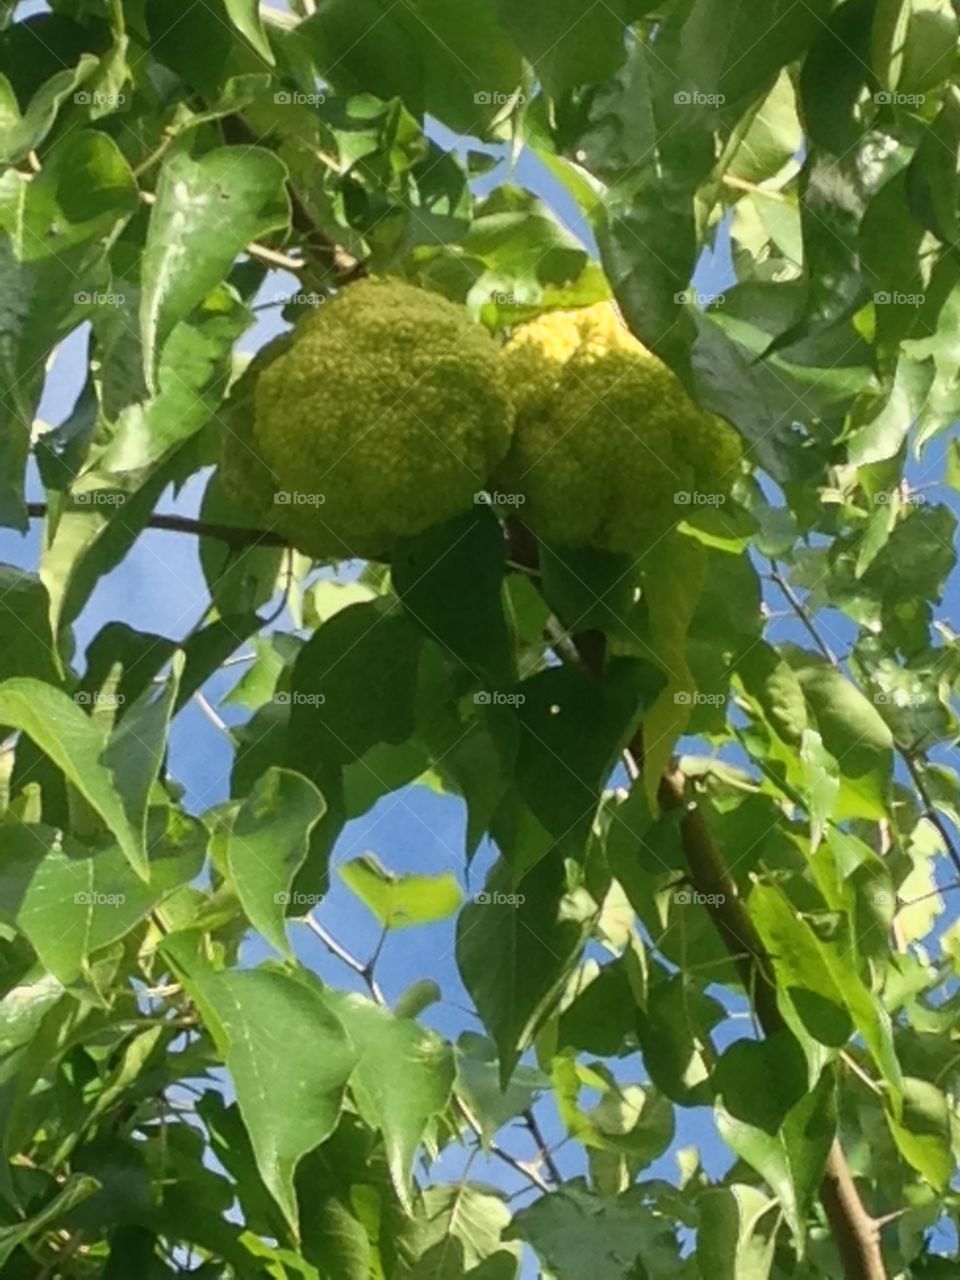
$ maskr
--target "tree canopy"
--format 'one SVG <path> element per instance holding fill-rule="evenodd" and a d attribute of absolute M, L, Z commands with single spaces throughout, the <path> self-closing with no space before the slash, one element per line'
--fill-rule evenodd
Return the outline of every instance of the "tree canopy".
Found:
<path fill-rule="evenodd" d="M 955 537 L 960 485 L 960 3 L 941 0 L 291 0 L 288 8 L 242 0 L 0 0 L 0 532 L 12 562 L 0 568 L 0 1271 L 11 1280 L 161 1277 L 399 1280 L 762 1280 L 956 1280 L 960 1112 L 960 801 Z M 267 516 L 230 485 L 224 458 L 259 449 L 239 425 L 271 378 L 279 422 L 301 426 L 283 331 L 316 331 L 328 404 L 366 435 L 371 405 L 396 400 L 385 355 L 367 363 L 367 398 L 347 396 L 329 370 L 357 352 L 330 346 L 334 308 L 377 278 L 405 282 L 453 309 L 484 370 L 544 318 L 614 314 L 656 362 L 658 381 L 636 422 L 619 376 L 593 383 L 571 356 L 534 409 L 561 441 L 589 414 L 639 440 L 666 402 L 688 404 L 711 439 L 738 437 L 723 488 L 703 489 L 681 443 L 658 496 L 611 452 L 603 490 L 585 453 L 550 492 L 550 520 L 540 519 L 527 456 L 502 491 L 480 485 L 453 516 L 373 546 L 318 557 L 278 512 Z M 207 592 L 197 616 L 172 612 L 160 633 L 112 617 L 108 589 L 150 530 L 198 558 Z M 349 824 L 415 788 L 456 804 L 463 837 L 449 870 L 392 865 L 389 816 L 378 853 L 341 854 Z M 232 756 L 228 783 L 210 806 L 187 802 L 175 725 L 195 705 L 222 730 Z M 461 989 L 450 989 L 439 950 L 421 943 L 418 980 L 401 991 L 389 978 L 394 946 L 447 927 Z M 337 883 L 376 921 L 380 943 L 361 954 L 323 903 Z M 643 549 L 593 535 L 622 489 Z M 67 353 L 81 367 L 78 393 L 52 423 L 43 419 Z M 728 1153 L 719 1174 L 687 1140 L 709 1130 Z M 459 412 L 500 401 L 479 373 Z M 307 939 L 338 963 L 320 975 L 306 957 Z"/>

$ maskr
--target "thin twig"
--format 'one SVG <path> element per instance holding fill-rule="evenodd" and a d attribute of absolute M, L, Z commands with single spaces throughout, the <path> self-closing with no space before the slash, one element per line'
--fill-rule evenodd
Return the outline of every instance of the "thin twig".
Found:
<path fill-rule="evenodd" d="M 553 1155 L 540 1126 L 532 1107 L 523 1111 L 523 1120 L 528 1130 L 536 1143 L 541 1160 L 555 1183 L 561 1184 L 564 1179 L 554 1159 Z"/>
<path fill-rule="evenodd" d="M 194 700 L 199 708 L 214 727 L 227 736 L 232 738 L 232 732 L 229 726 L 218 713 L 201 691 L 198 690 L 193 696 Z"/>
<path fill-rule="evenodd" d="M 373 999 L 384 1008 L 389 1008 L 388 1004 L 369 964 L 365 964 L 361 961 L 331 935 L 324 926 L 311 915 L 306 915 L 301 919 L 324 944 L 332 954 L 336 956 L 360 977 L 367 986 Z"/>
<path fill-rule="evenodd" d="M 947 853 L 956 868 L 960 872 L 960 852 L 943 818 L 935 808 L 931 796 L 916 760 L 912 755 L 902 749 L 900 752 L 923 805 L 923 816 L 935 827 L 943 842 Z"/>
<path fill-rule="evenodd" d="M 493 1140 L 487 1145 L 490 1151 L 527 1179 L 541 1191 L 549 1193 L 551 1188 L 535 1168 L 507 1151 Z M 483 1136 L 482 1127 L 467 1104 L 460 1096 L 455 1094 L 454 1099 L 457 1106 L 472 1131 L 482 1140 Z"/>
<path fill-rule="evenodd" d="M 776 561 L 771 560 L 771 580 L 775 583 L 790 605 L 823 656 L 836 668 L 840 668 L 840 661 L 820 635 L 805 604 L 800 599 L 786 580 L 780 573 Z"/>
<path fill-rule="evenodd" d="M 82 1243 L 84 1233 L 82 1229 L 77 1229 L 68 1237 L 63 1246 L 38 1275 L 37 1280 L 47 1280 L 55 1275 L 78 1249 Z"/>

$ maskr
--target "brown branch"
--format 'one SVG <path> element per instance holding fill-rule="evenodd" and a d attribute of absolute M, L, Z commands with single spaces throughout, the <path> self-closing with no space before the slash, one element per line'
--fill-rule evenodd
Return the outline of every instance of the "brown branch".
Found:
<path fill-rule="evenodd" d="M 682 848 L 692 886 L 706 899 L 707 910 L 751 1000 L 763 1032 L 769 1037 L 786 1026 L 778 1005 L 775 978 L 765 947 L 741 898 L 739 888 L 697 805 L 687 799 L 685 774 L 673 761 L 661 776 L 658 797 L 663 810 L 683 810 L 680 829 Z M 880 1243 L 880 1225 L 864 1207 L 839 1139 L 833 1140 L 819 1193 L 843 1266 L 846 1280 L 888 1280 Z M 529 569 L 537 569 L 536 542 L 519 521 L 511 521 L 508 530 L 509 559 Z M 595 678 L 601 676 L 605 658 L 604 636 L 591 632 L 572 636 L 581 663 Z M 837 660 L 820 640 L 800 601 L 777 573 L 778 583 L 805 621 L 820 649 L 833 663 Z M 627 752 L 642 762 L 643 742 L 641 726 Z"/>
<path fill-rule="evenodd" d="M 675 763 L 664 772 L 658 794 L 663 809 L 685 809 L 681 824 L 681 842 L 693 886 L 707 898 L 707 909 L 752 999 L 762 1029 L 769 1037 L 786 1026 L 779 1008 L 773 972 L 766 951 L 741 898 L 738 887 L 697 806 L 686 798 L 686 778 Z M 820 1189 L 820 1199 L 829 1220 L 847 1280 L 888 1280 L 880 1242 L 880 1227 L 864 1207 L 839 1139 L 833 1140 Z"/>
<path fill-rule="evenodd" d="M 149 518 L 144 528 L 183 533 L 196 536 L 213 538 L 237 548 L 244 548 L 256 546 L 271 547 L 287 547 L 290 541 L 283 535 L 274 531 L 219 524 L 176 515 L 155 513 Z M 47 514 L 47 504 L 32 502 L 27 504 L 28 517 L 32 519 L 44 519 Z"/>

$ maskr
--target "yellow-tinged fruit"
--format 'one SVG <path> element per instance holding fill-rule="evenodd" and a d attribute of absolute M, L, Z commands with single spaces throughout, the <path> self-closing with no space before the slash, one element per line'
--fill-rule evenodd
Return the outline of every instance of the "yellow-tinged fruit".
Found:
<path fill-rule="evenodd" d="M 493 339 L 458 306 L 429 291 L 393 279 L 370 280 L 355 283 L 301 321 L 279 353 L 268 360 L 236 398 L 236 415 L 227 418 L 223 478 L 228 491 L 255 504 L 265 518 L 303 550 L 319 558 L 376 557 L 385 554 L 396 537 L 412 535 L 470 508 L 509 448 L 513 417 L 501 354 Z"/>
<path fill-rule="evenodd" d="M 742 452 L 739 436 L 729 425 L 693 404 L 675 375 L 630 333 L 616 308 L 608 302 L 588 307 L 549 313 L 517 329 L 504 350 L 509 382 L 518 413 L 513 444 L 499 477 L 499 486 L 524 496 L 523 518 L 536 533 L 550 541 L 632 553 L 644 551 L 683 516 L 686 503 L 726 497 L 739 469 Z"/>

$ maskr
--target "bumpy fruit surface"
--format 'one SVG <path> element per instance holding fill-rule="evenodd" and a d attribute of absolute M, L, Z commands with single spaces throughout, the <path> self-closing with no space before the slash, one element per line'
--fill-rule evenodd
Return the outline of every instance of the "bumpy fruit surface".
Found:
<path fill-rule="evenodd" d="M 464 309 L 435 294 L 399 281 L 383 279 L 357 282 L 313 312 L 238 384 L 227 416 L 222 476 L 227 492 L 254 505 L 261 516 L 303 550 L 318 558 L 381 557 L 397 537 L 410 536 L 469 509 L 509 447 L 513 417 L 501 353 L 486 331 L 470 319 Z"/>
<path fill-rule="evenodd" d="M 726 495 L 738 472 L 742 451 L 738 434 L 721 420 L 695 406 L 674 374 L 630 333 L 613 304 L 603 303 L 584 308 L 548 313 L 516 330 L 505 349 L 508 380 L 518 410 L 514 442 L 498 481 L 503 488 L 525 496 L 522 517 L 537 534 L 553 542 L 638 554 L 647 548 L 684 516 L 688 495 Z"/>

